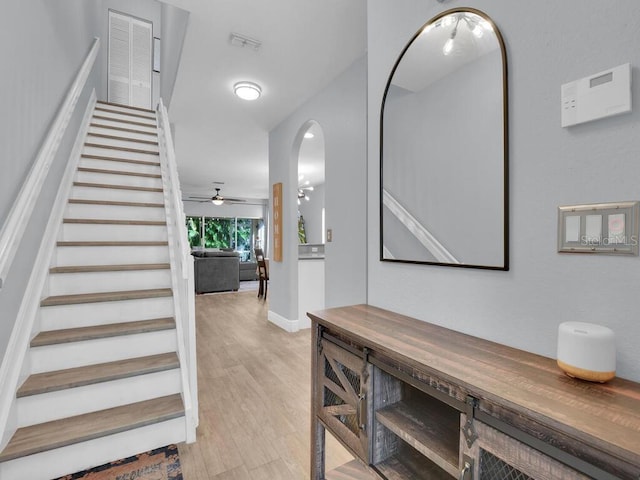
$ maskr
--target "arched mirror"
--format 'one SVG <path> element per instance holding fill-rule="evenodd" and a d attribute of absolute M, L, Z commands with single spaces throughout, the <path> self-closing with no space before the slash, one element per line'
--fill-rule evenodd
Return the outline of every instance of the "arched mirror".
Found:
<path fill-rule="evenodd" d="M 490 18 L 478 10 L 465 8 L 446 11 L 434 18 L 421 28 L 401 53 L 391 73 L 384 95 L 381 114 L 381 260 L 503 270 L 508 270 L 507 99 L 506 55 L 502 37 Z"/>

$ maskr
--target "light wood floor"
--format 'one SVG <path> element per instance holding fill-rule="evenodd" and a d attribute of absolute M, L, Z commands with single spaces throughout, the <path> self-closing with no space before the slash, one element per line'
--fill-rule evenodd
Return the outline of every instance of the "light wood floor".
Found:
<path fill-rule="evenodd" d="M 305 330 L 294 334 L 288 333 L 267 321 L 268 305 L 256 297 L 256 292 L 241 292 L 236 293 L 196 296 L 196 305 L 200 420 L 196 443 L 178 445 L 184 480 L 301 480 L 309 478 L 310 436 L 310 330 Z M 327 434 L 327 470 L 350 461 L 353 457 L 336 441 Z"/>

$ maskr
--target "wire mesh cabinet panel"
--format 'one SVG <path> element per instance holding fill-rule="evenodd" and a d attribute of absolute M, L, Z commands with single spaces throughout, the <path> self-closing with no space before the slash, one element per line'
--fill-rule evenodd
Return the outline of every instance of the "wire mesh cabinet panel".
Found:
<path fill-rule="evenodd" d="M 464 480 L 590 480 L 590 478 L 576 471 L 565 465 L 479 421 L 473 421 L 478 437 L 469 449 L 464 434 L 460 439 L 461 465 L 467 463 L 470 467 L 459 477 Z M 466 416 L 462 414 L 462 426 L 466 421 Z"/>
<path fill-rule="evenodd" d="M 319 418 L 326 427 L 330 429 L 335 436 L 358 457 L 367 464 L 369 460 L 369 453 L 367 429 L 367 393 L 369 389 L 371 374 L 371 365 L 361 358 L 325 339 L 321 339 L 319 344 L 317 364 L 317 375 L 319 387 L 316 392 L 316 411 Z"/>

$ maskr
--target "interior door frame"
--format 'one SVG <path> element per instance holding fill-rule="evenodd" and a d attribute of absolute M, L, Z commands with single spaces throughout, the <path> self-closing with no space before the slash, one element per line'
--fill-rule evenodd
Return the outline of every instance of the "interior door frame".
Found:
<path fill-rule="evenodd" d="M 149 103 L 147 108 L 151 109 L 153 102 L 153 50 L 154 28 L 153 21 L 114 9 L 110 8 L 108 9 L 107 26 L 107 49 L 106 53 L 107 73 L 107 80 L 106 84 L 107 90 L 107 99 L 109 99 L 109 82 L 111 67 L 110 57 L 111 41 L 111 13 L 129 18 L 150 25 L 150 51 L 149 74 Z M 131 88 L 131 68 L 130 67 L 129 88 L 130 90 Z M 131 91 L 129 90 L 129 102 L 131 102 Z M 131 44 L 130 45 L 130 53 L 131 51 Z"/>

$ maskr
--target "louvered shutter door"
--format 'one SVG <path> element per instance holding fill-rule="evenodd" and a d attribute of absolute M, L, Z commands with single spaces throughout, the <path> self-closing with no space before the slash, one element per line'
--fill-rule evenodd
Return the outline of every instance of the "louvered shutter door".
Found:
<path fill-rule="evenodd" d="M 152 24 L 110 11 L 109 16 L 109 50 L 108 73 L 108 101 L 121 104 L 145 108 L 151 108 L 151 98 Z"/>
<path fill-rule="evenodd" d="M 130 81 L 131 77 L 130 60 L 130 23 L 129 18 L 109 11 L 109 41 L 108 82 L 108 101 L 126 105 L 130 105 Z"/>
<path fill-rule="evenodd" d="M 132 25 L 131 72 L 131 105 L 144 108 L 151 108 L 151 84 L 152 40 L 152 33 L 151 24 L 133 19 Z"/>

